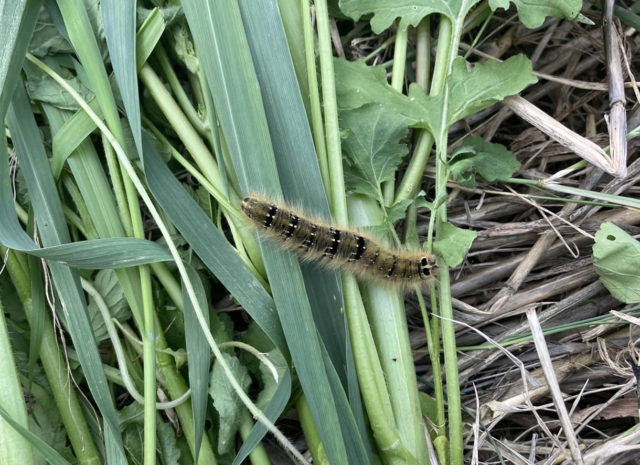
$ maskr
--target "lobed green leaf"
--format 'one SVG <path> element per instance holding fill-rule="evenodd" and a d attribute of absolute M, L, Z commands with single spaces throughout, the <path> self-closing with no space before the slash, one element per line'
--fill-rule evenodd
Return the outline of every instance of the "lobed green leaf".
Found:
<path fill-rule="evenodd" d="M 378 34 L 388 28 L 399 17 L 399 28 L 405 29 L 409 26 L 417 26 L 422 19 L 431 14 L 441 14 L 452 20 L 461 15 L 465 15 L 479 0 L 402 0 L 391 2 L 384 0 L 340 0 L 340 9 L 348 16 L 355 20 L 366 14 L 373 13 L 371 24 L 372 30 Z"/>
<path fill-rule="evenodd" d="M 346 133 L 342 143 L 343 150 L 346 154 L 345 163 L 345 180 L 347 187 L 350 191 L 371 197 L 381 202 L 382 198 L 380 187 L 383 182 L 392 180 L 399 165 L 408 152 L 407 146 L 399 141 L 408 135 L 408 118 L 395 113 L 388 112 L 384 105 L 379 103 L 372 103 L 341 113 L 341 127 Z"/>
<path fill-rule="evenodd" d="M 454 151 L 451 156 L 449 164 L 452 175 L 457 182 L 464 186 L 472 188 L 476 187 L 476 180 L 478 176 L 487 181 L 491 182 L 499 180 L 504 181 L 511 177 L 519 168 L 520 164 L 512 152 L 502 145 L 488 142 L 478 136 L 473 136 L 465 139 L 463 146 Z"/>
<path fill-rule="evenodd" d="M 494 11 L 499 8 L 508 9 L 512 2 L 517 8 L 519 20 L 528 28 L 536 28 L 542 25 L 546 17 L 550 16 L 560 18 L 576 19 L 580 13 L 582 6 L 582 0 L 489 0 L 489 6 Z"/>

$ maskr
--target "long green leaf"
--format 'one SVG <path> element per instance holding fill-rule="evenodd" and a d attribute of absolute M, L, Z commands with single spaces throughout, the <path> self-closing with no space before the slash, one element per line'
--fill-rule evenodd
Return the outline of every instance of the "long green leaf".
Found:
<path fill-rule="evenodd" d="M 11 100 L 12 94 L 19 76 L 21 68 L 36 22 L 39 10 L 42 4 L 42 0 L 0 0 L 0 48 L 0 119 L 3 120 Z"/>
<path fill-rule="evenodd" d="M 133 136 L 138 152 L 142 151 L 140 111 L 136 65 L 136 2 L 129 1 L 103 0 L 101 4 L 104 32 L 112 65 Z"/>
<path fill-rule="evenodd" d="M 191 390 L 191 398 L 194 422 L 195 436 L 195 454 L 194 459 L 197 464 L 204 429 L 207 410 L 209 373 L 211 351 L 198 321 L 193 307 L 183 285 L 184 318 L 186 346 L 189 371 L 189 382 Z M 204 317 L 209 324 L 208 304 L 204 287 L 196 271 L 191 267 L 186 267 L 190 279 L 192 283 L 201 308 L 205 310 Z"/>
<path fill-rule="evenodd" d="M 21 169 L 26 181 L 37 221 L 42 242 L 46 247 L 68 243 L 70 239 L 48 161 L 32 111 L 23 86 L 19 85 L 14 94 L 8 117 L 9 126 Z M 52 277 L 61 300 L 64 304 L 62 308 L 67 322 L 69 331 L 93 397 L 103 417 L 106 440 L 110 441 L 107 450 L 109 463 L 125 465 L 126 461 L 114 408 L 87 313 L 86 306 L 78 275 L 68 267 L 51 261 L 49 264 Z M 8 168 L 6 148 L 3 142 L 1 149 L 5 152 L 0 154 L 0 173 L 1 185 L 8 183 Z M 2 188 L 1 209 L 7 211 L 7 200 L 11 199 L 9 185 Z M 20 228 L 19 240 L 24 241 L 27 236 Z M 8 217 L 15 218 L 15 213 L 11 212 Z M 16 220 L 12 227 L 19 226 Z M 9 198 L 4 197 L 8 192 Z"/>

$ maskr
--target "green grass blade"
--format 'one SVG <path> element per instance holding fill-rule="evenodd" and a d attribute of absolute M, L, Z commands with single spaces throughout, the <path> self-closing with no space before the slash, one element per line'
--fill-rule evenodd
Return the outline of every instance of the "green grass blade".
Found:
<path fill-rule="evenodd" d="M 172 257 L 166 248 L 156 243 L 141 239 L 131 238 L 107 238 L 93 240 L 81 241 L 38 249 L 31 249 L 30 253 L 39 257 L 57 261 L 77 268 L 96 269 L 121 268 L 134 266 L 162 261 L 171 261 Z"/>
<path fill-rule="evenodd" d="M 209 374 L 211 351 L 200 326 L 189 298 L 183 285 L 183 294 L 184 316 L 186 347 L 188 362 L 188 370 L 195 434 L 195 460 L 197 464 L 204 429 L 208 402 L 208 392 Z M 204 287 L 196 271 L 190 266 L 185 266 L 201 308 L 205 310 L 204 317 L 209 324 L 208 304 Z"/>
<path fill-rule="evenodd" d="M 20 1 L 10 0 L 0 0 L 0 48 L 0 116 L 3 120 L 11 100 L 12 94 L 17 82 L 24 59 L 36 22 L 42 2 L 41 0 L 24 0 Z"/>
<path fill-rule="evenodd" d="M 27 429 L 23 427 L 20 423 L 13 419 L 9 413 L 5 409 L 0 406 L 0 416 L 8 423 L 21 435 L 29 441 L 33 447 L 37 449 L 47 461 L 51 465 L 71 465 L 58 452 L 43 441 L 37 436 L 33 434 Z M 1 462 L 4 463 L 18 463 L 28 465 L 23 455 L 18 460 L 9 462 Z"/>
<path fill-rule="evenodd" d="M 91 89 L 95 94 L 100 107 L 105 117 L 107 124 L 118 140 L 123 141 L 123 136 L 115 100 L 98 45 L 86 8 L 81 2 L 70 0 L 59 0 L 58 5 L 63 17 L 65 26 L 73 47 L 81 62 L 89 82 Z"/>
<path fill-rule="evenodd" d="M 23 394 L 15 364 L 4 313 L 4 306 L 0 300 L 0 386 L 0 409 L 4 410 L 9 418 L 13 418 L 13 423 L 6 421 L 0 420 L 0 463 L 7 464 L 18 463 L 26 465 L 34 465 L 34 459 L 31 444 L 13 428 L 14 423 L 26 429 L 28 423 L 26 407 Z"/>
<path fill-rule="evenodd" d="M 69 236 L 50 168 L 24 87 L 20 84 L 14 94 L 12 105 L 8 114 L 8 122 L 21 170 L 25 177 L 38 223 L 42 243 L 46 246 L 56 245 L 69 242 Z M 108 462 L 117 465 L 125 465 L 126 461 L 114 408 L 93 335 L 91 324 L 88 319 L 86 306 L 78 275 L 66 266 L 50 261 L 50 271 L 59 296 L 64 303 L 63 308 L 71 337 L 78 354 L 89 388 L 98 407 L 103 416 L 105 434 L 115 439 L 118 446 L 115 453 L 108 454 Z M 8 179 L 7 154 L 0 154 L 0 179 Z M 28 236 L 22 231 L 22 239 Z M 115 451 L 111 446 L 107 451 Z"/>
<path fill-rule="evenodd" d="M 101 4 L 104 32 L 112 65 L 138 153 L 142 152 L 141 129 L 141 123 L 136 62 L 136 3 L 129 1 L 103 0 Z"/>
<path fill-rule="evenodd" d="M 278 385 L 277 389 L 268 405 L 264 410 L 264 413 L 267 418 L 273 419 L 277 418 L 284 410 L 288 403 L 291 393 L 291 374 L 289 370 L 286 370 L 283 375 Z M 232 465 L 240 465 L 243 461 L 253 450 L 260 441 L 267 431 L 266 427 L 260 423 L 256 423 L 252 430 L 237 453 Z"/>

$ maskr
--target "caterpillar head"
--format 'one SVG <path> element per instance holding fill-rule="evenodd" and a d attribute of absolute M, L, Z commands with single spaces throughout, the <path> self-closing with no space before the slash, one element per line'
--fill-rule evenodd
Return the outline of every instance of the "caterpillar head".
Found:
<path fill-rule="evenodd" d="M 433 273 L 432 268 L 436 267 L 435 266 L 435 262 L 431 256 L 424 256 L 419 259 L 419 266 L 420 272 L 423 278 L 423 279 L 431 277 Z"/>

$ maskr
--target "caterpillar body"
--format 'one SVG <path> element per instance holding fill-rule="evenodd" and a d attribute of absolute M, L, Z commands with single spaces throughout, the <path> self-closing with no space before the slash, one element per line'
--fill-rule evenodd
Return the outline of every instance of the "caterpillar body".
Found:
<path fill-rule="evenodd" d="M 437 268 L 435 258 L 425 252 L 390 248 L 379 241 L 357 231 L 334 227 L 323 222 L 308 218 L 287 207 L 279 205 L 252 193 L 242 201 L 242 210 L 255 226 L 259 233 L 276 241 L 281 247 L 292 250 L 304 260 L 314 261 L 332 268 L 341 269 L 352 273 L 365 280 L 372 280 L 403 288 L 419 288 L 427 284 L 434 278 Z"/>

